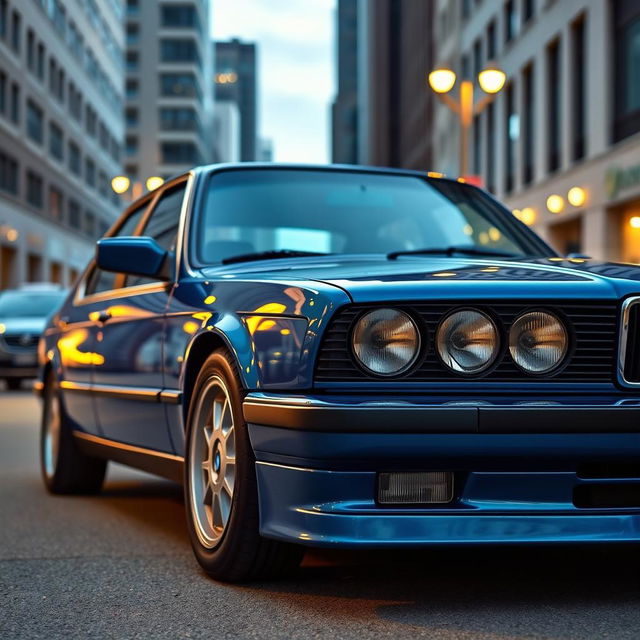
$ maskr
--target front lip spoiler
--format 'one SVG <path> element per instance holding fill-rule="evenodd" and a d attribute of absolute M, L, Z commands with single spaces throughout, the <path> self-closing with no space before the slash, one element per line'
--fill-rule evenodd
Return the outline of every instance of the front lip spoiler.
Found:
<path fill-rule="evenodd" d="M 536 402 L 525 404 L 492 404 L 481 402 L 465 402 L 433 403 L 414 401 L 391 401 L 330 402 L 311 396 L 281 396 L 255 393 L 247 396 L 242 406 L 246 423 L 259 425 L 311 431 L 349 433 L 403 433 L 448 434 L 465 433 L 469 434 L 580 433 L 640 433 L 640 399 L 629 399 L 629 406 L 618 400 L 607 404 L 590 402 L 568 404 Z"/>

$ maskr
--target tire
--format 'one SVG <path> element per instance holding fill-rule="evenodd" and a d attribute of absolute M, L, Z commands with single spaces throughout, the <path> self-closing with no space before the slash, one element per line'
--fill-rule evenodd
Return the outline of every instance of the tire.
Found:
<path fill-rule="evenodd" d="M 56 494 L 95 494 L 101 490 L 106 471 L 107 461 L 84 454 L 79 448 L 73 434 L 72 426 L 64 411 L 57 382 L 52 370 L 47 376 L 43 392 L 43 406 L 40 441 L 41 472 L 45 485 L 49 492 Z"/>
<path fill-rule="evenodd" d="M 259 512 L 255 462 L 242 412 L 242 387 L 232 357 L 225 349 L 218 349 L 206 360 L 195 383 L 187 422 L 184 489 L 188 531 L 196 558 L 206 573 L 219 581 L 238 582 L 279 577 L 298 567 L 303 554 L 301 547 L 263 538 L 259 533 Z"/>
<path fill-rule="evenodd" d="M 22 385 L 22 379 L 20 378 L 7 378 L 5 379 L 6 385 L 8 390 L 12 391 L 16 391 L 21 389 Z"/>

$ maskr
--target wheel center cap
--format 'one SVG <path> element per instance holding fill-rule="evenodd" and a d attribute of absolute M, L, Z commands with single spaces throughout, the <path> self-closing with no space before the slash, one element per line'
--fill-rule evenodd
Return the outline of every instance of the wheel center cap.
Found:
<path fill-rule="evenodd" d="M 221 464 L 221 456 L 219 450 L 216 450 L 213 460 L 213 468 L 215 473 L 219 473 L 220 472 Z"/>

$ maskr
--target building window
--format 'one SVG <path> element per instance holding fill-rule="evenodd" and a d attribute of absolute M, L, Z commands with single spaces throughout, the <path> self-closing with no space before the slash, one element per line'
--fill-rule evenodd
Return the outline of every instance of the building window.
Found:
<path fill-rule="evenodd" d="M 7 0 L 0 0 L 0 38 L 5 39 L 7 32 L 7 22 L 8 8 L 8 4 Z"/>
<path fill-rule="evenodd" d="M 139 89 L 139 84 L 137 80 L 131 79 L 127 79 L 125 87 L 126 98 L 129 99 L 134 98 L 138 95 Z"/>
<path fill-rule="evenodd" d="M 560 167 L 561 159 L 561 116 L 562 100 L 560 41 L 558 38 L 547 47 L 547 68 L 548 80 L 547 85 L 548 89 L 547 94 L 547 168 L 549 172 L 554 172 Z"/>
<path fill-rule="evenodd" d="M 63 69 L 59 69 L 58 74 L 58 89 L 57 96 L 58 100 L 62 103 L 64 102 L 65 94 L 65 73 Z"/>
<path fill-rule="evenodd" d="M 104 196 L 108 196 L 108 182 L 106 173 L 100 171 L 98 175 L 98 190 L 100 194 Z"/>
<path fill-rule="evenodd" d="M 127 51 L 126 56 L 126 69 L 129 71 L 133 71 L 137 70 L 139 62 L 139 56 L 138 52 L 132 51 Z"/>
<path fill-rule="evenodd" d="M 30 170 L 26 173 L 26 201 L 32 206 L 36 208 L 42 209 L 44 203 L 43 198 L 43 180 L 41 176 Z"/>
<path fill-rule="evenodd" d="M 640 131 L 640 4 L 634 0 L 616 0 L 613 5 L 614 44 L 614 107 L 613 138 L 616 142 Z"/>
<path fill-rule="evenodd" d="M 100 122 L 99 127 L 99 137 L 100 145 L 104 150 L 108 152 L 109 148 L 109 140 L 110 138 L 108 130 L 106 126 L 103 122 Z"/>
<path fill-rule="evenodd" d="M 58 188 L 51 186 L 49 190 L 49 201 L 48 212 L 52 219 L 58 222 L 62 222 L 64 209 L 63 208 L 63 194 Z"/>
<path fill-rule="evenodd" d="M 161 164 L 185 164 L 193 166 L 200 164 L 200 155 L 194 143 L 188 142 L 165 142 L 161 144 Z"/>
<path fill-rule="evenodd" d="M 74 84 L 71 81 L 69 84 L 69 110 L 72 116 L 76 121 L 81 122 L 82 116 L 82 96 L 80 92 L 76 89 Z"/>
<path fill-rule="evenodd" d="M 12 13 L 11 26 L 11 46 L 14 52 L 18 54 L 20 53 L 21 43 L 21 16 L 15 9 Z"/>
<path fill-rule="evenodd" d="M 88 104 L 86 104 L 85 109 L 85 127 L 86 131 L 90 136 L 95 137 L 97 130 L 97 115 L 95 110 Z"/>
<path fill-rule="evenodd" d="M 31 140 L 39 144 L 43 143 L 43 110 L 35 104 L 32 100 L 27 100 L 27 134 Z"/>
<path fill-rule="evenodd" d="M 42 81 L 44 81 L 45 73 L 45 49 L 43 44 L 40 42 L 37 48 L 36 67 L 36 74 L 38 78 Z"/>
<path fill-rule="evenodd" d="M 137 126 L 138 122 L 138 116 L 139 112 L 137 108 L 133 107 L 127 107 L 125 111 L 125 118 L 127 127 L 133 127 Z"/>
<path fill-rule="evenodd" d="M 18 177 L 19 173 L 17 160 L 3 151 L 0 151 L 0 190 L 13 195 L 18 195 Z"/>
<path fill-rule="evenodd" d="M 10 114 L 10 118 L 13 123 L 17 125 L 20 123 L 20 86 L 16 83 L 12 83 L 11 90 Z"/>
<path fill-rule="evenodd" d="M 572 154 L 573 160 L 581 160 L 586 154 L 586 116 L 587 104 L 586 81 L 586 51 L 585 28 L 586 17 L 583 15 L 571 25 L 571 33 L 573 54 L 571 63 L 573 84 L 571 93 L 572 97 Z"/>
<path fill-rule="evenodd" d="M 174 4 L 161 5 L 161 24 L 163 27 L 178 28 L 192 28 L 200 30 L 201 26 L 198 11 L 194 5 Z"/>
<path fill-rule="evenodd" d="M 482 171 L 481 163 L 482 159 L 482 144 L 481 129 L 482 123 L 481 114 L 476 114 L 473 119 L 473 171 L 475 175 L 481 175 Z"/>
<path fill-rule="evenodd" d="M 188 131 L 197 131 L 199 127 L 198 117 L 194 109 L 189 107 L 181 107 L 179 108 L 161 108 L 159 112 L 160 128 L 163 130 Z"/>
<path fill-rule="evenodd" d="M 138 176 L 138 169 L 137 165 L 129 164 L 124 167 L 125 173 L 131 180 L 137 180 Z"/>
<path fill-rule="evenodd" d="M 523 0 L 523 12 L 522 21 L 523 25 L 533 18 L 535 11 L 535 0 Z"/>
<path fill-rule="evenodd" d="M 194 73 L 164 73 L 160 75 L 161 95 L 167 97 L 177 96 L 182 97 L 201 97 L 201 91 Z"/>
<path fill-rule="evenodd" d="M 163 38 L 160 43 L 161 59 L 164 62 L 191 62 L 200 65 L 201 63 L 197 45 L 195 40 L 190 38 Z"/>
<path fill-rule="evenodd" d="M 127 12 L 128 15 L 138 15 L 140 9 L 139 0 L 127 0 L 126 4 Z"/>
<path fill-rule="evenodd" d="M 504 6 L 504 23 L 505 43 L 509 43 L 517 34 L 518 21 L 515 0 L 507 0 Z"/>
<path fill-rule="evenodd" d="M 137 44 L 139 40 L 140 36 L 140 32 L 139 25 L 135 23 L 128 23 L 126 26 L 126 41 L 129 46 Z"/>
<path fill-rule="evenodd" d="M 0 114 L 4 115 L 6 113 L 7 99 L 7 77 L 4 71 L 0 70 Z"/>
<path fill-rule="evenodd" d="M 50 56 L 49 63 L 49 89 L 50 93 L 54 96 L 58 96 L 58 80 L 59 78 L 57 68 L 57 64 L 54 58 Z"/>
<path fill-rule="evenodd" d="M 461 61 L 461 77 L 463 80 L 467 80 L 471 77 L 470 58 L 469 54 L 463 54 Z"/>
<path fill-rule="evenodd" d="M 89 158 L 85 158 L 85 178 L 86 182 L 90 187 L 94 188 L 96 184 L 96 169 L 95 164 L 93 160 Z"/>
<path fill-rule="evenodd" d="M 68 147 L 69 168 L 73 174 L 80 176 L 81 172 L 81 158 L 80 149 L 78 145 L 73 142 L 69 142 Z"/>
<path fill-rule="evenodd" d="M 138 150 L 138 140 L 137 136 L 129 135 L 125 139 L 125 151 L 126 155 L 135 155 Z"/>
<path fill-rule="evenodd" d="M 489 25 L 487 31 L 487 57 L 490 61 L 494 60 L 497 54 L 496 22 L 494 19 Z"/>
<path fill-rule="evenodd" d="M 35 35 L 32 29 L 27 29 L 27 41 L 26 50 L 27 64 L 27 68 L 30 72 L 35 74 L 36 65 L 35 62 Z"/>
<path fill-rule="evenodd" d="M 535 103 L 534 80 L 534 65 L 532 61 L 524 69 L 522 75 L 522 89 L 523 93 L 522 100 L 522 126 L 523 130 L 522 141 L 522 179 L 523 185 L 528 185 L 533 181 L 534 175 L 535 148 L 534 139 Z"/>
<path fill-rule="evenodd" d="M 486 186 L 488 191 L 492 193 L 496 192 L 495 177 L 495 138 L 496 134 L 495 127 L 495 103 L 490 103 L 487 108 L 486 116 L 487 122 L 486 147 Z"/>
<path fill-rule="evenodd" d="M 463 19 L 468 19 L 470 16 L 472 8 L 472 0 L 462 0 L 462 15 Z"/>
<path fill-rule="evenodd" d="M 95 215 L 87 210 L 84 215 L 83 226 L 83 232 L 89 237 L 93 238 L 96 236 L 95 225 Z"/>
<path fill-rule="evenodd" d="M 52 122 L 49 122 L 49 146 L 50 154 L 55 158 L 61 161 L 63 160 L 64 151 L 63 132 L 59 126 Z"/>
<path fill-rule="evenodd" d="M 477 78 L 478 74 L 482 71 L 483 60 L 482 62 L 482 41 L 478 38 L 475 42 L 473 46 L 473 70 L 474 78 Z"/>
<path fill-rule="evenodd" d="M 519 135 L 519 125 L 518 116 L 516 111 L 514 83 L 512 83 L 505 88 L 505 133 L 504 137 L 505 143 L 505 177 L 504 192 L 509 193 L 514 189 L 516 146 Z"/>
<path fill-rule="evenodd" d="M 79 231 L 81 227 L 81 210 L 80 206 L 78 202 L 74 200 L 69 200 L 68 205 L 68 223 L 70 227 Z"/>
<path fill-rule="evenodd" d="M 121 152 L 121 147 L 114 137 L 111 137 L 110 154 L 113 160 L 119 163 Z"/>

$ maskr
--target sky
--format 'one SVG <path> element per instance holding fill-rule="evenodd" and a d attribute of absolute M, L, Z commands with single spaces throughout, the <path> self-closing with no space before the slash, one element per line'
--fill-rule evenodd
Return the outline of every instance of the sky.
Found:
<path fill-rule="evenodd" d="M 328 162 L 330 154 L 330 105 L 334 95 L 334 12 L 335 0 L 212 0 L 212 35 L 217 40 L 225 40 L 234 37 L 258 43 L 259 129 L 260 135 L 273 140 L 276 161 L 322 163 Z"/>

